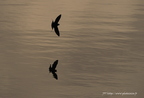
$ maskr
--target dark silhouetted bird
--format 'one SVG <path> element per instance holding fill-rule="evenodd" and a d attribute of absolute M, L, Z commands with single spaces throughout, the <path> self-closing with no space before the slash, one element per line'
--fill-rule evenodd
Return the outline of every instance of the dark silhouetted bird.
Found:
<path fill-rule="evenodd" d="M 54 78 L 57 79 L 58 79 L 58 77 L 56 73 L 54 73 L 58 71 L 55 69 L 58 63 L 58 60 L 56 60 L 52 65 L 52 67 L 50 63 L 49 72 L 52 73 Z"/>
<path fill-rule="evenodd" d="M 52 21 L 51 26 L 53 30 L 53 27 L 55 32 L 59 37 L 60 35 L 58 27 L 59 24 L 58 23 L 61 17 L 61 13 L 55 20 L 56 21 Z"/>

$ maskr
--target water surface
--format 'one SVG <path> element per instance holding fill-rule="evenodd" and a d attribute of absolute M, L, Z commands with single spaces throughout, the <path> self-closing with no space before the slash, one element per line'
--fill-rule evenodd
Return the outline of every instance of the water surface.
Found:
<path fill-rule="evenodd" d="M 144 59 L 143 33 L 144 29 L 143 27 L 144 23 L 144 1 L 140 0 L 120 0 L 122 1 L 112 0 L 103 1 L 99 0 L 75 0 L 71 1 L 61 0 L 57 1 L 43 0 L 17 0 L 13 1 L 7 0 L 1 0 L 0 3 L 0 75 L 0 98 L 108 98 L 112 97 L 117 98 L 143 98 L 143 90 L 144 90 L 142 86 L 144 81 L 143 77 L 144 73 L 143 71 Z M 55 19 L 60 14 L 62 15 L 59 28 L 61 35 L 59 38 L 51 29 L 51 21 Z M 48 71 L 49 65 L 58 59 L 59 61 L 57 68 L 58 72 L 57 72 L 59 79 L 56 81 Z M 119 92 L 127 92 L 138 93 L 135 95 L 127 95 L 123 96 L 119 95 L 102 95 L 105 92 L 110 92 L 114 93 Z"/>

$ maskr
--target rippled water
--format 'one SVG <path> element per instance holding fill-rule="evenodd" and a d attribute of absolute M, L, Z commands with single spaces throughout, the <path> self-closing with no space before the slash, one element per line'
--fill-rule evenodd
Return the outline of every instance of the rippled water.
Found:
<path fill-rule="evenodd" d="M 143 44 L 144 40 L 143 35 L 144 37 L 144 1 L 142 0 L 74 0 L 70 1 L 62 0 L 17 0 L 13 1 L 7 0 L 1 0 L 0 3 L 0 75 L 0 98 L 112 98 L 110 97 L 119 98 L 144 98 L 143 92 L 144 90 L 142 86 L 144 82 L 143 74 L 144 75 L 143 69 L 144 61 L 144 46 Z M 51 21 L 55 19 L 60 14 L 62 14 L 59 28 L 61 35 L 59 38 L 51 29 Z M 55 80 L 48 71 L 49 65 L 58 59 L 59 61 L 57 68 L 58 80 Z M 112 95 L 104 94 L 104 92 L 109 92 L 113 93 L 122 92 L 120 93 L 127 92 L 135 93 L 135 95 Z"/>

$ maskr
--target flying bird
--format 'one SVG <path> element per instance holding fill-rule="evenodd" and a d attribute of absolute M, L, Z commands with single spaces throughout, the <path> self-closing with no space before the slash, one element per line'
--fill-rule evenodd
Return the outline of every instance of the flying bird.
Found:
<path fill-rule="evenodd" d="M 50 63 L 49 72 L 52 73 L 54 78 L 57 79 L 58 79 L 58 77 L 56 73 L 54 73 L 58 71 L 55 69 L 58 63 L 58 60 L 56 60 L 52 65 L 52 67 Z"/>
<path fill-rule="evenodd" d="M 59 24 L 58 23 L 61 17 L 61 13 L 55 20 L 56 21 L 52 21 L 51 25 L 52 29 L 54 28 L 55 33 L 59 36 L 60 36 L 59 29 L 58 30 L 58 25 L 61 25 Z"/>

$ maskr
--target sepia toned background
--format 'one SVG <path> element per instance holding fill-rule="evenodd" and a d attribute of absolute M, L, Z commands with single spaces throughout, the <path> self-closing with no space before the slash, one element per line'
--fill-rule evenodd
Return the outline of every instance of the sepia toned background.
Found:
<path fill-rule="evenodd" d="M 12 0 L 0 0 L 0 98 L 144 98 L 143 90 L 144 91 L 143 85 L 144 81 L 144 37 L 144 0 Z M 60 33 L 60 37 L 57 36 L 51 28 L 51 22 L 60 14 L 62 14 L 59 27 Z M 50 64 L 52 64 L 55 60 L 59 60 L 57 67 L 58 80 L 55 80 L 52 75 L 48 70 Z M 103 95 L 103 92 L 112 92 L 110 93 L 124 92 L 137 93 L 134 95 L 127 95 L 123 96 L 119 95 L 109 95 L 107 94 Z"/>

